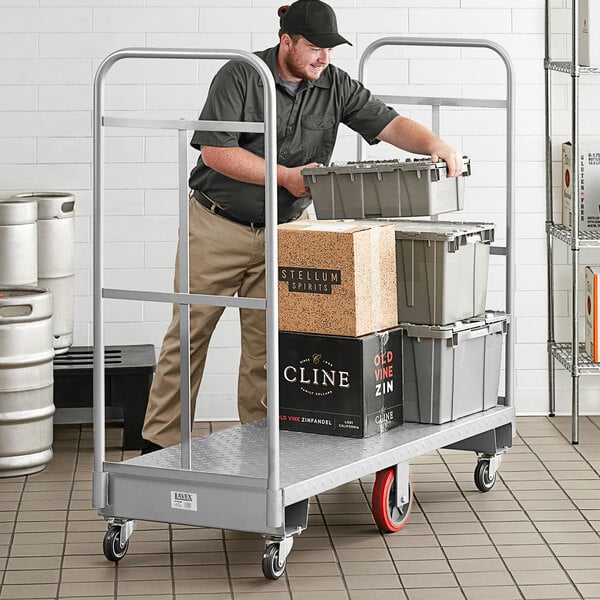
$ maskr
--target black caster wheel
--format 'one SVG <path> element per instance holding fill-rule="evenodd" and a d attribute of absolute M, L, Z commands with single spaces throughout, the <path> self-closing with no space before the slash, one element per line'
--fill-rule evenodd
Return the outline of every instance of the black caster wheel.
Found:
<path fill-rule="evenodd" d="M 486 460 L 478 462 L 474 472 L 474 481 L 477 488 L 482 492 L 488 492 L 494 487 L 496 480 L 496 474 L 490 476 L 490 463 Z"/>
<path fill-rule="evenodd" d="M 379 529 L 385 533 L 392 533 L 397 532 L 404 528 L 408 521 L 411 512 L 414 499 L 412 477 L 409 475 L 409 497 L 407 502 L 400 507 L 396 506 L 396 467 L 391 467 L 377 473 L 372 495 L 372 510 L 375 521 Z"/>
<path fill-rule="evenodd" d="M 121 539 L 121 526 L 110 526 L 103 540 L 103 551 L 105 556 L 109 561 L 116 562 L 120 561 L 124 557 L 127 552 L 129 544 L 129 539 L 123 545 Z"/>
<path fill-rule="evenodd" d="M 278 580 L 283 574 L 286 567 L 286 561 L 284 560 L 282 565 L 279 564 L 279 559 L 280 547 L 278 543 L 270 543 L 265 549 L 262 559 L 262 570 L 265 577 L 272 580 Z"/>

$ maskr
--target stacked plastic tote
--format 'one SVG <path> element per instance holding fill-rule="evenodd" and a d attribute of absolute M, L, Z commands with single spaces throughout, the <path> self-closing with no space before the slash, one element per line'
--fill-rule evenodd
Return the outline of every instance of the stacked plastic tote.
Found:
<path fill-rule="evenodd" d="M 0 477 L 27 475 L 43 469 L 52 457 L 53 429 L 53 361 L 55 353 L 67 351 L 72 342 L 73 316 L 74 239 L 73 214 L 74 196 L 61 193 L 39 194 L 29 193 L 18 195 L 0 202 Z"/>
<path fill-rule="evenodd" d="M 430 216 L 463 209 L 464 177 L 470 174 L 470 161 L 465 157 L 463 177 L 446 178 L 446 165 L 428 160 L 403 161 L 393 160 L 335 164 L 329 167 L 318 167 L 304 170 L 305 182 L 310 186 L 318 219 L 372 219 L 390 223 L 394 230 L 395 241 L 398 324 L 404 333 L 402 360 L 404 384 L 404 420 L 422 423 L 440 424 L 496 406 L 497 401 L 503 338 L 507 330 L 508 314 L 485 310 L 490 248 L 495 228 L 494 224 L 402 219 L 398 217 Z"/>

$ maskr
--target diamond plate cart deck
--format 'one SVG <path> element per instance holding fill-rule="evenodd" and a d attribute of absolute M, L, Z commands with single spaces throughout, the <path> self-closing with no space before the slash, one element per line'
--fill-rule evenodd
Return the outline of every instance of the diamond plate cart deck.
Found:
<path fill-rule="evenodd" d="M 378 527 L 389 532 L 401 530 L 409 516 L 413 498 L 409 461 L 439 447 L 475 451 L 479 456 L 474 480 L 481 491 L 488 491 L 494 484 L 501 453 L 511 448 L 514 433 L 512 327 L 508 329 L 505 346 L 505 395 L 495 408 L 442 425 L 407 424 L 365 440 L 279 430 L 277 264 L 276 190 L 275 89 L 271 73 L 256 56 L 241 50 L 191 50 L 132 48 L 113 52 L 99 67 L 94 86 L 94 444 L 93 505 L 110 524 L 102 547 L 107 558 L 116 562 L 125 556 L 135 519 L 257 532 L 268 540 L 263 559 L 263 574 L 272 580 L 282 576 L 294 536 L 307 528 L 309 497 L 377 471 L 373 500 L 373 513 Z M 266 269 L 267 299 L 211 296 L 189 293 L 188 279 L 189 249 L 185 243 L 180 246 L 179 293 L 104 288 L 103 259 L 104 131 L 106 127 L 177 129 L 179 137 L 179 206 L 180 240 L 187 240 L 187 132 L 192 130 L 253 131 L 265 134 Z M 117 463 L 105 460 L 104 395 L 104 299 L 114 299 L 176 303 L 180 304 L 182 444 Z M 267 310 L 267 390 L 269 401 L 268 418 L 192 440 L 189 380 L 189 306 L 193 303 Z M 265 122 L 255 123 L 110 118 L 104 115 L 104 78 L 117 61 L 131 58 L 168 59 L 235 59 L 247 62 L 258 71 L 264 84 Z M 485 48 L 497 53 L 506 66 L 506 98 L 502 100 L 450 98 L 381 97 L 384 101 L 401 104 L 424 104 L 432 107 L 433 129 L 438 132 L 440 106 L 505 107 L 507 116 L 506 191 L 507 247 L 492 247 L 492 253 L 506 255 L 506 312 L 513 312 L 514 269 L 511 250 L 514 244 L 513 215 L 514 78 L 510 61 L 502 47 L 485 40 L 393 37 L 375 41 L 363 52 L 359 67 L 359 79 L 363 79 L 366 62 L 378 47 L 397 45 Z"/>
<path fill-rule="evenodd" d="M 180 470 L 181 448 L 176 446 L 118 463 L 104 463 L 110 478 L 108 505 L 99 512 L 106 515 L 267 533 L 280 536 L 306 526 L 293 520 L 288 510 L 283 528 L 265 528 L 267 492 L 267 472 L 266 455 L 267 439 L 266 420 L 235 427 L 192 441 L 192 469 Z M 472 450 L 494 454 L 508 449 L 512 442 L 513 408 L 497 407 L 482 414 L 472 415 L 453 422 L 437 426 L 407 423 L 382 435 L 361 439 L 282 431 L 280 440 L 281 460 L 281 488 L 278 500 L 287 509 L 317 494 L 396 464 L 407 462 L 432 450 L 453 445 L 459 440 L 470 443 Z M 174 491 L 195 496 L 196 507 L 173 507 L 171 495 Z"/>

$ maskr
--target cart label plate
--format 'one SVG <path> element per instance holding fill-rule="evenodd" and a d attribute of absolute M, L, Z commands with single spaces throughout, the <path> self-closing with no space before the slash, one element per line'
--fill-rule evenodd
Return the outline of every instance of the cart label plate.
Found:
<path fill-rule="evenodd" d="M 197 511 L 197 494 L 188 492 L 180 491 L 171 491 L 171 508 L 176 509 L 186 510 Z"/>

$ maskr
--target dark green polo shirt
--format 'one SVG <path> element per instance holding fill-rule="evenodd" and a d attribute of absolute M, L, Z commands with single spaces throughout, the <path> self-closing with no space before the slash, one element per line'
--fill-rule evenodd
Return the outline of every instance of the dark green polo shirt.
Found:
<path fill-rule="evenodd" d="M 361 84 L 342 70 L 330 64 L 317 81 L 303 81 L 295 96 L 276 83 L 277 163 L 291 168 L 313 162 L 329 164 L 340 122 L 359 133 L 370 144 L 378 143 L 376 136 L 398 113 L 378 100 Z M 238 61 L 231 61 L 222 67 L 213 80 L 200 119 L 223 121 L 263 121 L 263 87 L 258 73 L 251 65 Z M 189 183 L 192 189 L 202 191 L 223 209 L 240 220 L 251 222 L 264 222 L 264 186 L 245 183 L 231 179 L 205 166 L 200 155 L 197 165 L 191 172 Z M 191 141 L 193 147 L 200 150 L 203 145 L 222 147 L 241 147 L 264 158 L 264 135 L 255 133 L 205 132 L 196 131 Z M 297 217 L 311 202 L 310 196 L 296 198 L 283 187 L 278 187 L 278 219 L 281 224 Z M 280 81 L 277 68 L 277 47 L 255 53 L 270 67 L 276 82 Z"/>

